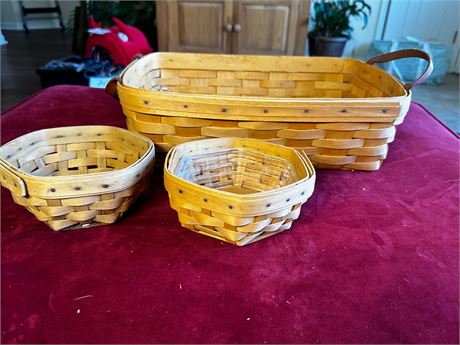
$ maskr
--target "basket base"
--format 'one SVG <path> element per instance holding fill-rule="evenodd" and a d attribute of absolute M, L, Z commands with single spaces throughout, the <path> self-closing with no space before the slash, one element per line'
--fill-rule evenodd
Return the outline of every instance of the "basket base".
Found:
<path fill-rule="evenodd" d="M 236 194 L 242 195 L 246 194 L 250 194 L 258 192 L 257 190 L 254 190 L 246 188 L 236 185 L 232 185 L 224 188 L 219 188 L 219 190 L 229 192 Z"/>
<path fill-rule="evenodd" d="M 233 241 L 224 237 L 215 229 L 211 227 L 195 225 L 196 226 L 191 226 L 187 224 L 180 224 L 186 228 L 194 232 L 204 235 L 238 246 L 244 246 L 250 244 L 277 234 L 286 230 L 290 229 L 292 222 L 285 228 L 270 232 L 260 232 L 248 235 L 242 239 L 237 241 Z"/>

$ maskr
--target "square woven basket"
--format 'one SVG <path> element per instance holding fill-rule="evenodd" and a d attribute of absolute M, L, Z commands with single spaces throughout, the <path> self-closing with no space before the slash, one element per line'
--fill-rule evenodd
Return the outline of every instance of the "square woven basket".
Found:
<path fill-rule="evenodd" d="M 389 53 L 372 58 L 366 63 L 355 59 L 318 57 L 222 55 L 181 53 L 156 53 L 148 55 L 133 63 L 125 69 L 119 80 L 108 84 L 107 91 L 115 96 L 117 91 L 127 120 L 128 129 L 141 133 L 154 141 L 159 152 L 164 152 L 183 142 L 213 137 L 233 137 L 254 138 L 284 145 L 304 151 L 316 166 L 322 168 L 369 170 L 378 170 L 387 154 L 388 144 L 394 140 L 396 126 L 402 122 L 409 108 L 411 96 L 410 89 L 427 78 L 432 70 L 431 60 L 428 54 L 414 49 Z M 404 84 L 383 70 L 371 65 L 406 57 L 417 57 L 428 61 L 426 71 L 413 83 Z"/>
<path fill-rule="evenodd" d="M 315 172 L 313 166 L 307 157 L 294 149 L 253 139 L 229 138 L 218 138 L 189 142 L 178 145 L 169 152 L 166 158 L 164 173 L 165 186 L 168 192 L 171 207 L 177 211 L 182 226 L 196 232 L 240 246 L 268 237 L 290 228 L 294 220 L 298 218 L 302 206 L 313 193 L 315 180 Z"/>
<path fill-rule="evenodd" d="M 105 126 L 78 126 L 47 129 L 29 133 L 15 139 L 0 147 L 0 181 L 2 186 L 10 190 L 15 202 L 25 207 L 54 230 L 59 230 L 113 223 L 126 211 L 147 185 L 150 172 L 154 164 L 155 150 L 151 140 L 135 133 L 120 128 Z"/>

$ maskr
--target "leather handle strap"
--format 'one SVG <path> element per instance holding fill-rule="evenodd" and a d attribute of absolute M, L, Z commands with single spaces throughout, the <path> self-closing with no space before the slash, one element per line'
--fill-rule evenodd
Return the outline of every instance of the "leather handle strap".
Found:
<path fill-rule="evenodd" d="M 106 93 L 113 97 L 114 99 L 118 100 L 119 98 L 118 94 L 117 85 L 120 80 L 120 78 L 118 77 L 113 77 L 107 84 L 105 88 Z"/>
<path fill-rule="evenodd" d="M 11 167 L 0 158 L 0 181 L 1 185 L 8 189 L 13 193 L 17 195 L 23 196 L 27 196 L 27 191 L 25 183 L 14 171 Z"/>
<path fill-rule="evenodd" d="M 113 77 L 107 84 L 105 88 L 105 91 L 115 99 L 118 100 L 119 98 L 118 94 L 117 87 L 118 82 L 122 83 L 122 78 L 124 74 L 127 70 L 130 67 L 142 57 L 140 56 L 135 56 L 131 62 L 125 67 L 118 77 Z"/>
<path fill-rule="evenodd" d="M 419 58 L 423 59 L 428 62 L 427 66 L 421 76 L 419 76 L 414 82 L 404 84 L 404 88 L 408 91 L 417 85 L 423 83 L 429 77 L 433 70 L 433 65 L 432 60 L 429 54 L 421 50 L 415 49 L 403 49 L 405 50 L 400 50 L 383 54 L 377 55 L 367 60 L 368 64 L 372 65 L 376 63 L 383 63 L 388 62 L 399 59 L 406 58 Z"/>

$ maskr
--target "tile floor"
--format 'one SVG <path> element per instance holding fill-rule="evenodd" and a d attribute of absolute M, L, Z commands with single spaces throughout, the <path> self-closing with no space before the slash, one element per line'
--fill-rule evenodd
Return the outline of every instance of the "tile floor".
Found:
<path fill-rule="evenodd" d="M 423 84 L 416 87 L 413 92 L 413 99 L 423 105 L 435 115 L 444 123 L 455 132 L 460 134 L 460 122 L 459 81 L 459 75 L 455 74 L 448 74 L 445 79 L 443 85 L 433 85 Z"/>

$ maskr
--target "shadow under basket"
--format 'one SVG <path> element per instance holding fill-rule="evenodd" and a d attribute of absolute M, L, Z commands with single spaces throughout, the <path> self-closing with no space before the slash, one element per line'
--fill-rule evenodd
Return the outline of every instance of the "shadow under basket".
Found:
<path fill-rule="evenodd" d="M 109 126 L 78 126 L 46 129 L 27 134 L 11 141 L 0 148 L 0 179 L 2 186 L 10 190 L 15 202 L 25 207 L 39 219 L 55 230 L 94 226 L 113 223 L 127 210 L 136 198 L 147 186 L 150 173 L 154 163 L 155 153 L 153 142 L 147 138 L 123 129 Z"/>
<path fill-rule="evenodd" d="M 315 171 L 307 156 L 291 148 L 252 139 L 234 138 L 219 138 L 188 142 L 177 146 L 170 151 L 166 158 L 164 173 L 165 186 L 168 191 L 171 207 L 177 211 L 182 226 L 196 232 L 240 246 L 268 237 L 290 228 L 294 220 L 299 217 L 301 206 L 313 194 L 315 179 Z"/>

